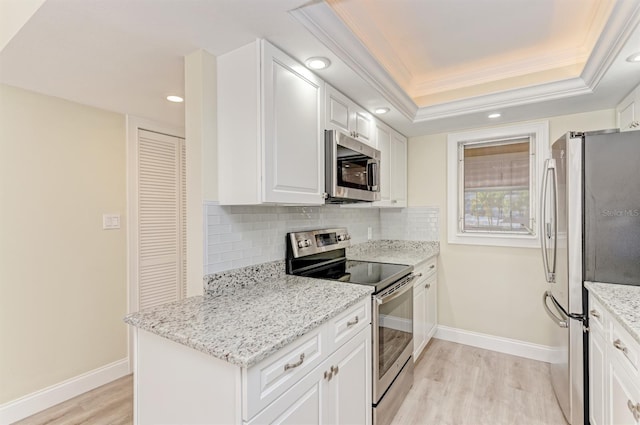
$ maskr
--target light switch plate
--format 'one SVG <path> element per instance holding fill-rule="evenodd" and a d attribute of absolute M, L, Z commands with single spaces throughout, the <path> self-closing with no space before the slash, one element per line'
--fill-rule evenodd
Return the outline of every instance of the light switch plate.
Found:
<path fill-rule="evenodd" d="M 103 229 L 106 230 L 119 229 L 120 227 L 120 214 L 103 214 Z"/>

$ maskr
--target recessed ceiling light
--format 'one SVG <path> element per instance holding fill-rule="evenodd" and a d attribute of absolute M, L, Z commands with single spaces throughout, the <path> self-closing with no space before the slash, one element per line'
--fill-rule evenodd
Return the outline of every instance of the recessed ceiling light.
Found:
<path fill-rule="evenodd" d="M 331 62 L 329 59 L 322 57 L 313 57 L 308 59 L 307 59 L 305 63 L 308 68 L 316 70 L 319 70 L 327 68 L 330 66 Z"/>
<path fill-rule="evenodd" d="M 640 62 L 640 52 L 637 52 L 633 54 L 626 58 L 626 61 L 633 63 L 635 63 Z"/>
<path fill-rule="evenodd" d="M 166 97 L 167 100 L 171 102 L 180 103 L 184 101 L 185 100 L 181 97 L 176 95 L 170 95 Z"/>
<path fill-rule="evenodd" d="M 488 118 L 493 119 L 501 117 L 501 114 L 499 113 L 492 113 L 488 115 Z"/>
<path fill-rule="evenodd" d="M 375 109 L 374 108 L 374 113 L 379 115 L 388 113 L 391 110 L 387 107 L 380 107 Z"/>

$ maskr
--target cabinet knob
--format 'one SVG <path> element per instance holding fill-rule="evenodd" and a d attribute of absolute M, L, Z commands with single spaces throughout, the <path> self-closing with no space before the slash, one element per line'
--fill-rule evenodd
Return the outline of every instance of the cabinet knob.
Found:
<path fill-rule="evenodd" d="M 638 403 L 634 404 L 631 400 L 628 400 L 627 405 L 628 409 L 630 410 L 634 417 L 636 421 L 640 420 L 640 403 Z"/>
<path fill-rule="evenodd" d="M 601 316 L 597 310 L 593 309 L 591 310 L 590 311 L 591 316 L 596 318 L 600 318 Z"/>
<path fill-rule="evenodd" d="M 623 352 L 625 354 L 627 354 L 627 349 L 621 341 L 620 339 L 616 339 L 613 343 L 614 347 L 619 350 Z"/>
<path fill-rule="evenodd" d="M 339 371 L 339 367 L 337 366 L 331 366 L 331 372 L 333 375 L 337 375 Z"/>
<path fill-rule="evenodd" d="M 324 378 L 328 381 L 330 381 L 332 379 L 333 375 L 333 373 L 329 371 L 325 371 L 324 374 Z"/>
<path fill-rule="evenodd" d="M 432 284 L 428 283 L 426 284 L 425 285 L 425 289 L 428 289 L 432 286 L 430 285 Z"/>

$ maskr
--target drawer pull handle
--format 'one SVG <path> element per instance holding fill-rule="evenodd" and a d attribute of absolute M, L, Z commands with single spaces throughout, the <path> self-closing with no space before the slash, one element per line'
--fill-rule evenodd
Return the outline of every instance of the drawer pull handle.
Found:
<path fill-rule="evenodd" d="M 425 284 L 425 289 L 430 289 L 431 285 L 432 284 L 429 283 Z"/>
<path fill-rule="evenodd" d="M 590 312 L 591 316 L 596 318 L 600 318 L 601 316 L 599 312 L 597 310 L 593 309 Z"/>
<path fill-rule="evenodd" d="M 414 276 L 417 278 L 419 278 L 423 276 L 423 273 L 419 273 Z"/>
<path fill-rule="evenodd" d="M 431 265 L 430 265 L 429 269 L 434 269 L 435 267 L 435 265 L 433 264 Z"/>
<path fill-rule="evenodd" d="M 636 421 L 640 420 L 640 403 L 635 404 L 630 400 L 628 400 L 627 405 L 629 409 L 633 415 Z"/>
<path fill-rule="evenodd" d="M 350 327 L 359 323 L 359 317 L 357 316 L 352 320 L 347 322 L 347 327 Z"/>
<path fill-rule="evenodd" d="M 288 363 L 284 365 L 284 370 L 287 371 L 287 370 L 295 368 L 301 365 L 302 365 L 303 361 L 304 361 L 305 355 L 303 352 L 301 355 L 300 353 L 299 361 L 295 363 L 290 364 Z"/>
<path fill-rule="evenodd" d="M 337 375 L 339 371 L 339 367 L 337 366 L 331 366 L 331 372 L 333 375 Z"/>
<path fill-rule="evenodd" d="M 613 343 L 614 347 L 619 350 L 623 352 L 625 354 L 627 354 L 627 349 L 621 341 L 620 339 L 616 339 Z"/>
<path fill-rule="evenodd" d="M 324 374 L 324 378 L 328 381 L 330 381 L 332 379 L 333 375 L 333 373 L 329 371 L 325 371 Z"/>

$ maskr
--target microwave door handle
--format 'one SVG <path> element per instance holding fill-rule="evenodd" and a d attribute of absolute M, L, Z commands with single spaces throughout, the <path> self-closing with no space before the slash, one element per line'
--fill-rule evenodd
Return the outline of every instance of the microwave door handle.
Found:
<path fill-rule="evenodd" d="M 370 161 L 367 165 L 368 170 L 367 171 L 368 180 L 367 183 L 370 189 L 370 190 L 377 191 L 379 183 L 378 167 L 378 163 L 374 161 Z"/>

